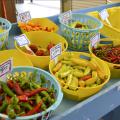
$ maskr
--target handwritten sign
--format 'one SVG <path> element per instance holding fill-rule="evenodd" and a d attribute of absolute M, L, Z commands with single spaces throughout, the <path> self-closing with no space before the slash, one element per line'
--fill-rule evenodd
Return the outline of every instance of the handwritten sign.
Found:
<path fill-rule="evenodd" d="M 72 14 L 71 10 L 70 10 L 66 12 L 61 15 L 61 21 L 66 24 L 66 23 L 70 22 L 68 21 L 72 19 Z"/>
<path fill-rule="evenodd" d="M 92 47 L 93 46 L 95 46 L 98 41 L 99 43 L 100 39 L 100 33 L 97 34 L 90 39 Z"/>
<path fill-rule="evenodd" d="M 103 9 L 99 14 L 102 20 L 104 21 L 104 20 L 111 26 L 112 26 L 109 20 L 108 19 L 109 15 L 106 9 Z"/>
<path fill-rule="evenodd" d="M 51 61 L 52 59 L 56 59 L 58 55 L 60 55 L 62 51 L 62 44 L 60 43 L 50 49 L 50 57 Z"/>
<path fill-rule="evenodd" d="M 11 72 L 12 68 L 12 63 L 13 63 L 12 59 L 10 59 L 6 61 L 1 64 L 0 65 L 0 77 L 1 77 L 10 72 Z"/>
<path fill-rule="evenodd" d="M 106 20 L 109 16 L 109 15 L 106 9 L 103 9 L 99 14 L 102 20 Z"/>
<path fill-rule="evenodd" d="M 19 14 L 19 20 L 22 22 L 28 22 L 31 18 L 30 12 L 28 11 L 24 12 Z"/>
<path fill-rule="evenodd" d="M 26 36 L 27 35 L 23 34 L 22 35 L 14 37 L 14 38 L 19 46 L 22 47 L 26 45 L 30 44 L 30 42 Z"/>

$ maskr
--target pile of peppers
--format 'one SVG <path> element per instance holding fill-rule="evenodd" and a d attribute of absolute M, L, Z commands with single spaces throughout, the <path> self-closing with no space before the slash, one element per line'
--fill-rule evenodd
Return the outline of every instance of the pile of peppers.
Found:
<path fill-rule="evenodd" d="M 107 61 L 108 62 L 116 64 L 120 64 L 120 45 L 116 46 L 112 47 L 114 46 L 103 46 L 96 48 L 95 49 L 94 46 L 92 50 L 95 55 L 103 60 Z"/>
<path fill-rule="evenodd" d="M 27 116 L 31 115 L 44 111 L 55 102 L 55 91 L 53 87 L 49 88 L 43 87 L 47 84 L 48 80 L 47 80 L 44 75 L 40 74 L 39 77 L 41 79 L 37 80 L 36 80 L 38 77 L 37 71 L 27 73 L 23 71 L 24 72 L 16 72 L 12 74 L 8 74 L 7 77 L 7 82 L 2 82 L 4 81 L 0 80 L 0 86 L 1 84 L 0 91 L 0 113 L 7 114 L 10 119 L 14 119 L 19 116 Z"/>

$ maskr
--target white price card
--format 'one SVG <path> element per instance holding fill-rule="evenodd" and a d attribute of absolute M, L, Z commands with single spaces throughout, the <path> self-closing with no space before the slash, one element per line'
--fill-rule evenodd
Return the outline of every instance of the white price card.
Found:
<path fill-rule="evenodd" d="M 68 21 L 72 19 L 72 14 L 71 10 L 70 10 L 66 12 L 61 15 L 61 18 L 62 22 L 66 24 L 67 22 L 68 24 Z"/>
<path fill-rule="evenodd" d="M 26 36 L 27 35 L 23 34 L 22 35 L 14 37 L 14 38 L 19 46 L 22 47 L 27 45 L 31 43 L 30 42 Z"/>
<path fill-rule="evenodd" d="M 103 9 L 99 14 L 102 20 L 106 20 L 109 16 L 109 15 L 106 9 Z"/>
<path fill-rule="evenodd" d="M 8 73 L 12 71 L 12 67 L 13 61 L 12 59 L 8 59 L 8 60 L 4 62 L 1 64 L 0 65 L 0 77 L 1 77 Z"/>
<path fill-rule="evenodd" d="M 90 39 L 92 47 L 93 46 L 95 46 L 98 41 L 99 43 L 100 39 L 100 33 L 97 34 Z"/>
<path fill-rule="evenodd" d="M 28 22 L 31 18 L 30 12 L 28 11 L 24 12 L 19 14 L 19 20 L 22 22 Z"/>
<path fill-rule="evenodd" d="M 60 43 L 50 49 L 50 57 L 51 61 L 52 59 L 56 59 L 58 55 L 60 55 L 62 51 L 62 44 Z"/>

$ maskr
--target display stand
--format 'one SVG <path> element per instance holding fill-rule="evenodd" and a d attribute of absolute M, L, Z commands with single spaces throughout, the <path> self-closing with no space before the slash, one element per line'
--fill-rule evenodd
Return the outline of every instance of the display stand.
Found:
<path fill-rule="evenodd" d="M 50 119 L 51 120 L 97 120 L 104 116 L 108 113 L 115 109 L 116 108 L 120 105 L 120 82 L 119 78 L 118 80 L 111 79 L 109 82 L 101 91 L 85 100 L 80 102 L 72 101 L 65 98 L 63 100 L 61 104 L 58 108 L 52 115 Z M 17 24 L 13 24 L 12 28 L 10 32 L 9 44 L 9 48 L 14 48 L 14 45 L 13 47 L 14 42 L 13 37 L 17 35 L 21 34 L 21 33 L 18 27 L 17 28 Z M 106 5 L 94 8 L 90 8 L 81 10 L 73 11 L 75 13 L 84 13 L 97 10 L 100 11 L 105 8 L 109 8 L 115 6 L 120 6 L 120 3 L 118 3 L 114 4 Z M 58 19 L 58 15 L 54 16 L 49 18 L 59 25 Z M 120 120 L 118 119 L 113 119 L 116 120 Z M 111 118 L 110 120 L 112 120 Z"/>

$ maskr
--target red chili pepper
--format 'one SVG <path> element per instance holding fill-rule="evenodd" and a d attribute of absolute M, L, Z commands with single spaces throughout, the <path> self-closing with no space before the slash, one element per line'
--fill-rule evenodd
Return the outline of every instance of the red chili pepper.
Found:
<path fill-rule="evenodd" d="M 87 75 L 83 77 L 82 76 L 81 80 L 85 80 L 84 81 L 89 79 L 93 77 L 91 75 Z"/>
<path fill-rule="evenodd" d="M 7 84 L 9 88 L 13 88 L 14 86 L 14 84 L 12 80 L 9 80 L 8 79 Z"/>
<path fill-rule="evenodd" d="M 1 87 L 0 90 L 0 94 L 3 93 L 3 89 Z"/>
<path fill-rule="evenodd" d="M 34 108 L 25 114 L 21 115 L 22 116 L 27 116 L 32 115 L 36 113 L 40 110 L 40 108 L 42 105 L 42 101 L 40 101 Z"/>
<path fill-rule="evenodd" d="M 9 96 L 5 96 L 5 99 L 9 105 L 11 102 L 11 98 Z"/>
<path fill-rule="evenodd" d="M 22 96 L 17 96 L 17 98 L 18 98 L 20 102 L 27 102 L 28 100 L 28 96 L 24 95 L 20 95 Z"/>
<path fill-rule="evenodd" d="M 13 89 L 14 89 L 17 95 L 23 95 L 24 93 L 21 88 L 19 84 L 20 83 L 14 83 Z"/>
<path fill-rule="evenodd" d="M 42 91 L 47 91 L 49 89 L 45 88 L 39 88 L 34 90 L 33 90 L 29 92 L 24 93 L 25 95 L 29 97 L 33 96 Z"/>
<path fill-rule="evenodd" d="M 117 60 L 117 57 L 116 56 L 112 56 L 111 58 L 111 62 L 113 62 Z"/>
<path fill-rule="evenodd" d="M 3 101 L 1 99 L 0 102 L 0 107 L 2 105 Z"/>

